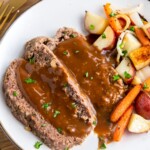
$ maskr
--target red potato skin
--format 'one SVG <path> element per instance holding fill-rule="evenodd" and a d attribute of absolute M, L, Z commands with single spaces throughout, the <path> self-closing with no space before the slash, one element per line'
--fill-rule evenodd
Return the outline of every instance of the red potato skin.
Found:
<path fill-rule="evenodd" d="M 150 35 L 150 26 L 147 30 L 149 33 Z"/>
<path fill-rule="evenodd" d="M 112 50 L 116 45 L 117 41 L 117 37 L 113 29 L 111 28 L 113 32 L 114 36 L 113 35 L 114 38 L 111 44 L 107 47 L 102 50 Z"/>
<path fill-rule="evenodd" d="M 137 113 L 146 119 L 150 119 L 150 95 L 149 97 L 148 93 L 144 92 L 141 92 L 136 99 L 135 104 L 135 109 Z"/>

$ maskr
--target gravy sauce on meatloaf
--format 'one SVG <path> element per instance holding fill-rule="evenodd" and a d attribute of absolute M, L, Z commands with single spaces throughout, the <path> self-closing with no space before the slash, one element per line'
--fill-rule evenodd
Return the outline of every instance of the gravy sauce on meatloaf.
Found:
<path fill-rule="evenodd" d="M 42 114 L 43 117 L 57 129 L 60 134 L 78 137 L 83 137 L 88 134 L 91 130 L 91 125 L 89 125 L 84 121 L 83 120 L 76 117 L 75 114 L 76 109 L 76 105 L 70 97 L 66 95 L 64 91 L 66 86 L 67 86 L 67 78 L 63 71 L 62 70 L 58 68 L 44 67 L 39 67 L 31 62 L 28 62 L 24 60 L 19 65 L 17 69 L 17 79 L 20 89 L 26 98 L 33 107 L 37 109 L 38 112 Z"/>
<path fill-rule="evenodd" d="M 122 81 L 113 81 L 113 75 L 117 74 L 116 72 L 112 66 L 116 64 L 111 63 L 115 61 L 113 59 L 108 57 L 105 55 L 101 54 L 101 52 L 94 47 L 81 37 L 76 37 L 71 39 L 70 39 L 60 43 L 56 48 L 54 52 L 58 58 L 62 60 L 62 61 L 71 71 L 81 87 L 89 97 L 92 102 L 97 113 L 97 123 L 95 130 L 99 137 L 107 137 L 108 141 L 111 141 L 114 127 L 114 124 L 110 122 L 109 117 L 110 119 L 110 114 L 115 105 L 123 96 L 124 90 Z"/>

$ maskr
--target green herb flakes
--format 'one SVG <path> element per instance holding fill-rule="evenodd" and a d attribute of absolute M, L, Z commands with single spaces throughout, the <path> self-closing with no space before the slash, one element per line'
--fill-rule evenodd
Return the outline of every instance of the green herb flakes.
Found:
<path fill-rule="evenodd" d="M 42 108 L 47 109 L 48 109 L 48 107 L 52 104 L 50 103 L 44 103 L 42 106 Z"/>
<path fill-rule="evenodd" d="M 106 39 L 106 36 L 103 32 L 102 37 L 102 39 Z"/>
<path fill-rule="evenodd" d="M 95 27 L 92 23 L 89 27 L 90 30 L 94 30 L 95 28 Z"/>
<path fill-rule="evenodd" d="M 77 35 L 75 34 L 71 34 L 70 37 L 73 38 L 77 37 Z"/>
<path fill-rule="evenodd" d="M 109 16 L 112 17 L 116 17 L 114 16 L 118 15 L 112 12 Z"/>
<path fill-rule="evenodd" d="M 17 96 L 17 92 L 15 90 L 13 93 L 13 96 L 17 97 L 15 96 Z"/>
<path fill-rule="evenodd" d="M 89 74 L 87 71 L 85 74 L 86 79 L 87 77 L 88 79 Z"/>
<path fill-rule="evenodd" d="M 42 146 L 40 145 L 43 145 L 41 142 L 37 141 L 34 146 L 37 150 L 38 149 Z"/>
<path fill-rule="evenodd" d="M 69 148 L 67 147 L 63 150 L 69 150 Z"/>
<path fill-rule="evenodd" d="M 143 89 L 144 90 L 145 90 L 150 87 L 145 83 L 144 82 Z"/>
<path fill-rule="evenodd" d="M 76 54 L 80 52 L 79 50 L 75 50 L 74 53 Z"/>
<path fill-rule="evenodd" d="M 122 52 L 124 57 L 127 55 L 128 51 L 127 50 L 123 50 Z"/>
<path fill-rule="evenodd" d="M 100 147 L 100 149 L 106 149 L 107 148 L 105 143 L 103 143 Z"/>
<path fill-rule="evenodd" d="M 29 59 L 30 64 L 34 64 L 35 62 L 35 58 L 33 57 Z"/>
<path fill-rule="evenodd" d="M 46 125 L 47 124 L 42 124 L 41 127 L 45 127 Z"/>
<path fill-rule="evenodd" d="M 57 128 L 57 130 L 61 135 L 62 131 L 62 128 Z"/>
<path fill-rule="evenodd" d="M 124 73 L 124 77 L 127 79 L 130 79 L 132 77 L 126 70 Z"/>
<path fill-rule="evenodd" d="M 124 48 L 124 43 L 123 42 L 118 46 L 122 49 Z"/>
<path fill-rule="evenodd" d="M 92 80 L 95 78 L 91 77 L 89 78 Z"/>
<path fill-rule="evenodd" d="M 26 78 L 28 79 L 25 79 L 25 82 L 28 84 L 36 83 L 36 81 L 30 78 Z"/>
<path fill-rule="evenodd" d="M 63 52 L 64 55 L 68 55 L 68 52 L 66 51 Z"/>
<path fill-rule="evenodd" d="M 97 123 L 96 121 L 95 121 L 93 121 L 93 125 L 95 125 L 96 127 Z"/>
<path fill-rule="evenodd" d="M 56 118 L 60 113 L 60 111 L 56 110 L 55 109 L 53 117 Z"/>
<path fill-rule="evenodd" d="M 72 108 L 76 108 L 77 107 L 76 103 L 72 102 L 74 103 L 71 103 Z"/>
<path fill-rule="evenodd" d="M 130 31 L 131 31 L 135 32 L 135 30 L 134 26 L 132 26 L 130 27 Z"/>
<path fill-rule="evenodd" d="M 65 89 L 68 85 L 68 83 L 64 83 L 63 86 Z"/>
<path fill-rule="evenodd" d="M 114 75 L 113 78 L 114 81 L 118 81 L 120 78 L 120 76 L 118 75 Z"/>

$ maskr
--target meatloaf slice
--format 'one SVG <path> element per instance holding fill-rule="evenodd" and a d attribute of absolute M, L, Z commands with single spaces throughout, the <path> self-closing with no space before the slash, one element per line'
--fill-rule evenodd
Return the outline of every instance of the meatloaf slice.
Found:
<path fill-rule="evenodd" d="M 63 150 L 67 147 L 69 148 L 82 142 L 86 136 L 83 138 L 67 136 L 61 135 L 63 134 L 58 133 L 57 129 L 54 127 L 44 119 L 42 115 L 36 111 L 36 109 L 31 106 L 25 98 L 21 91 L 20 91 L 19 87 L 17 83 L 16 72 L 18 65 L 22 60 L 23 59 L 18 59 L 14 61 L 10 64 L 10 65 L 6 72 L 4 79 L 4 92 L 6 96 L 6 101 L 12 112 L 17 119 L 22 122 L 25 126 L 30 127 L 32 132 L 34 132 L 37 136 L 41 138 L 44 143 L 48 145 L 51 149 L 59 150 Z M 49 48 L 44 44 L 49 44 L 49 47 L 54 48 L 57 42 L 55 39 L 43 38 L 39 38 L 37 43 L 37 39 L 32 41 L 33 42 L 28 42 L 27 47 L 26 45 L 25 59 L 27 60 L 34 57 L 35 63 L 36 64 L 40 66 L 40 67 L 49 66 L 53 68 L 58 67 L 62 69 L 64 71 L 68 78 L 68 84 L 67 88 L 65 88 L 66 95 L 67 95 L 73 99 L 77 105 L 76 113 L 76 117 L 81 118 L 93 127 L 93 121 L 95 121 L 95 112 L 92 105 L 91 104 L 89 99 L 86 94 L 82 91 L 77 83 L 71 75 L 67 69 L 58 59 Z M 14 96 L 13 94 L 14 90 L 17 94 L 17 96 Z M 41 125 L 46 124 L 46 127 Z"/>

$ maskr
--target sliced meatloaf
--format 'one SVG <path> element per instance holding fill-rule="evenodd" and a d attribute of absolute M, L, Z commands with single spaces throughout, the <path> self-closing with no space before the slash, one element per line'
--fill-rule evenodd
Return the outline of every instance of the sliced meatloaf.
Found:
<path fill-rule="evenodd" d="M 5 75 L 4 80 L 4 92 L 6 96 L 6 101 L 12 112 L 16 118 L 20 121 L 26 126 L 30 128 L 31 128 L 32 133 L 33 132 L 46 144 L 52 149 L 57 150 L 64 150 L 66 147 L 69 148 L 73 146 L 81 143 L 87 135 L 83 138 L 67 136 L 61 135 L 63 134 L 58 133 L 57 129 L 45 120 L 43 116 L 38 112 L 37 112 L 35 108 L 30 105 L 19 88 L 18 83 L 17 85 L 16 71 L 18 66 L 22 60 L 23 59 L 17 59 L 12 62 L 8 68 Z M 82 91 L 77 83 L 71 74 L 67 69 L 63 63 L 59 61 L 52 51 L 49 50 L 49 48 L 54 49 L 57 44 L 58 44 L 58 40 L 54 39 L 51 39 L 44 37 L 36 39 L 35 39 L 27 43 L 26 48 L 25 55 L 24 55 L 26 60 L 27 60 L 34 57 L 35 63 L 41 67 L 48 66 L 53 68 L 58 67 L 62 69 L 62 71 L 66 74 L 68 81 L 68 85 L 66 89 L 65 87 L 65 92 L 67 96 L 71 97 L 72 100 L 77 104 L 77 108 L 75 114 L 75 116 L 89 124 L 93 127 L 93 121 L 95 121 L 95 111 L 87 95 Z M 17 94 L 17 96 L 13 96 L 14 90 Z M 46 124 L 46 127 L 41 125 Z"/>

